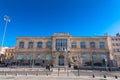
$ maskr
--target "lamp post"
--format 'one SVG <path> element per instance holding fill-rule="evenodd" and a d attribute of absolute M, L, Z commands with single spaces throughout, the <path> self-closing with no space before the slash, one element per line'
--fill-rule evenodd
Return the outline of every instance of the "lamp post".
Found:
<path fill-rule="evenodd" d="M 6 16 L 5 14 L 4 19 L 5 23 L 3 35 L 2 40 L 0 52 L 1 52 L 0 55 L 2 54 L 2 48 L 4 43 L 5 33 L 6 35 L 6 30 L 8 22 L 10 22 L 10 20 L 9 16 Z M 2 62 L 2 59 L 1 60 Z"/>

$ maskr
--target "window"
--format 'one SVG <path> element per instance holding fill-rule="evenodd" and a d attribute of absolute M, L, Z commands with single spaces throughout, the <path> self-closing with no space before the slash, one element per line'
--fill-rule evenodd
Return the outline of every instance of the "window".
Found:
<path fill-rule="evenodd" d="M 117 44 L 120 46 L 120 43 Z"/>
<path fill-rule="evenodd" d="M 112 43 L 112 46 L 115 46 L 115 43 Z"/>
<path fill-rule="evenodd" d="M 71 47 L 74 48 L 76 48 L 77 47 L 76 42 L 72 42 L 72 43 Z"/>
<path fill-rule="evenodd" d="M 64 51 L 64 49 L 67 49 L 67 39 L 56 39 L 56 50 L 59 51 Z"/>
<path fill-rule="evenodd" d="M 26 55 L 26 60 L 28 60 L 32 59 L 31 55 L 29 54 Z"/>
<path fill-rule="evenodd" d="M 23 59 L 23 55 L 22 54 L 18 54 L 17 56 L 17 60 L 22 60 Z"/>
<path fill-rule="evenodd" d="M 43 55 L 42 57 L 42 54 L 38 54 L 37 57 L 37 59 L 42 59 Z"/>
<path fill-rule="evenodd" d="M 19 42 L 19 48 L 24 48 L 24 42 Z"/>
<path fill-rule="evenodd" d="M 80 44 L 81 48 L 86 48 L 86 46 L 85 42 L 81 42 Z"/>
<path fill-rule="evenodd" d="M 97 58 L 97 56 L 94 52 L 91 56 L 92 61 L 93 60 L 96 60 Z"/>
<path fill-rule="evenodd" d="M 42 42 L 37 42 L 37 48 L 42 48 Z"/>
<path fill-rule="evenodd" d="M 116 52 L 116 49 L 113 49 L 113 52 Z"/>
<path fill-rule="evenodd" d="M 119 52 L 119 49 L 113 49 L 113 52 Z"/>
<path fill-rule="evenodd" d="M 72 59 L 73 61 L 77 60 L 77 55 L 76 54 L 72 54 Z"/>
<path fill-rule="evenodd" d="M 119 46 L 118 42 L 117 44 L 116 42 L 116 46 Z"/>
<path fill-rule="evenodd" d="M 99 47 L 101 48 L 105 48 L 105 43 L 103 42 L 99 42 Z"/>
<path fill-rule="evenodd" d="M 81 59 L 84 60 L 88 59 L 87 58 L 87 57 L 86 53 L 82 53 L 81 55 Z"/>
<path fill-rule="evenodd" d="M 100 55 L 100 59 L 102 60 L 108 57 L 103 53 Z"/>
<path fill-rule="evenodd" d="M 46 42 L 46 48 L 52 48 L 52 43 L 53 42 L 50 41 Z"/>
<path fill-rule="evenodd" d="M 117 52 L 119 52 L 119 49 L 117 49 Z"/>
<path fill-rule="evenodd" d="M 46 54 L 46 60 L 50 61 L 51 59 L 51 54 Z"/>
<path fill-rule="evenodd" d="M 28 44 L 28 48 L 33 48 L 33 42 L 29 42 Z"/>
<path fill-rule="evenodd" d="M 114 40 L 114 38 L 110 38 L 113 40 Z"/>
<path fill-rule="evenodd" d="M 90 42 L 90 48 L 95 48 L 95 42 Z"/>

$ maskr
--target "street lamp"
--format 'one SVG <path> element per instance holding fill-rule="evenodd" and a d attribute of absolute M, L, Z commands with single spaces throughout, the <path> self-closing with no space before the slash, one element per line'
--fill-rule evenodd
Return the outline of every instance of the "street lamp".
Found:
<path fill-rule="evenodd" d="M 8 22 L 10 22 L 10 20 L 9 16 L 6 16 L 5 14 L 4 19 L 5 23 L 4 32 L 3 34 L 1 47 L 3 47 L 5 35 L 6 34 L 6 30 Z"/>
<path fill-rule="evenodd" d="M 2 53 L 2 48 L 4 43 L 5 33 L 6 35 L 6 30 L 8 22 L 10 22 L 10 20 L 9 16 L 5 15 L 4 18 L 5 23 L 3 36 L 2 39 L 1 48 L 0 52 L 1 50 L 0 56 Z M 1 61 L 2 61 L 2 60 L 1 59 Z"/>

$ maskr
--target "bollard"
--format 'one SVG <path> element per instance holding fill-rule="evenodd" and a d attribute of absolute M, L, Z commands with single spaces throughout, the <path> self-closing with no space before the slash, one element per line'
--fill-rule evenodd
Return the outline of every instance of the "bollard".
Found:
<path fill-rule="evenodd" d="M 46 74 L 48 77 L 48 72 L 46 70 Z"/>
<path fill-rule="evenodd" d="M 28 74 L 29 73 L 26 73 L 26 77 Z"/>
<path fill-rule="evenodd" d="M 106 78 L 106 75 L 104 75 L 104 78 Z"/>
<path fill-rule="evenodd" d="M 16 73 L 16 77 L 18 74 L 19 73 Z"/>
<path fill-rule="evenodd" d="M 93 73 L 93 78 L 95 78 L 95 75 Z"/>
<path fill-rule="evenodd" d="M 5 73 L 5 76 L 7 76 L 7 73 Z"/>
<path fill-rule="evenodd" d="M 115 79 L 118 79 L 117 75 L 116 77 L 115 75 Z"/>
<path fill-rule="evenodd" d="M 36 73 L 36 76 L 40 75 L 38 74 L 40 73 Z"/>

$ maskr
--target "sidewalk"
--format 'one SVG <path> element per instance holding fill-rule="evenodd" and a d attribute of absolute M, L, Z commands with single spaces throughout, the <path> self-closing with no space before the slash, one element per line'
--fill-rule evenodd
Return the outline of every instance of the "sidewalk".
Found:
<path fill-rule="evenodd" d="M 104 78 L 104 76 L 95 76 L 94 79 L 91 73 L 91 76 L 86 74 L 87 75 L 81 75 L 80 73 L 80 76 L 76 76 L 73 72 L 70 71 L 72 70 L 66 70 L 63 68 L 62 68 L 59 70 L 58 68 L 54 68 L 52 73 L 48 75 L 41 75 L 42 73 L 41 74 L 37 74 L 31 75 L 29 73 L 24 75 L 22 75 L 15 73 L 14 75 L 12 74 L 11 74 L 7 75 L 9 74 L 0 75 L 0 80 L 120 80 L 120 77 L 117 78 L 119 79 L 115 79 L 115 76 L 111 77 L 111 76 Z M 22 72 L 27 71 L 39 71 L 37 70 L 42 71 L 46 71 L 45 68 L 32 68 L 34 69 L 30 68 L 14 68 L 16 69 L 12 68 L 13 69 L 9 68 L 11 69 L 7 68 L 0 68 L 0 71 L 4 71 L 2 70 L 7 71 L 16 71 L 14 70 L 20 71 L 24 71 Z M 85 71 L 80 71 L 83 72 Z M 91 72 L 90 70 L 89 72 Z"/>

